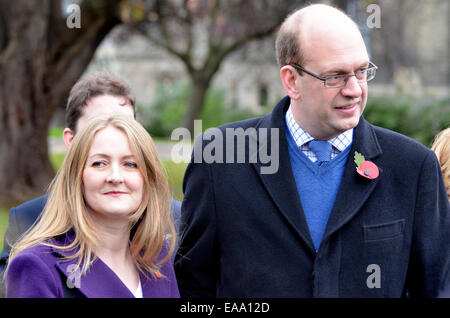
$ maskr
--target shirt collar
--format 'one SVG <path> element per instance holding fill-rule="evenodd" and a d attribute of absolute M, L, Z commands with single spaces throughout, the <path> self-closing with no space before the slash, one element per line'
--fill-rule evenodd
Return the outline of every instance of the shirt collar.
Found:
<path fill-rule="evenodd" d="M 296 143 L 299 148 L 306 144 L 310 141 L 314 139 L 310 134 L 301 128 L 295 120 L 292 112 L 290 105 L 285 117 L 288 128 Z M 353 133 L 353 128 L 327 141 L 329 141 L 340 153 L 342 151 L 352 143 Z"/>

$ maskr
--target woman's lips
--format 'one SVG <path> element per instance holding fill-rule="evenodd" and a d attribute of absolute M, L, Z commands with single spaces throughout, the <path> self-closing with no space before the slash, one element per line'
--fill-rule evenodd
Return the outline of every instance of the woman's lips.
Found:
<path fill-rule="evenodd" d="M 104 194 L 104 195 L 116 197 L 126 194 L 126 192 L 118 191 L 110 191 L 105 193 Z"/>

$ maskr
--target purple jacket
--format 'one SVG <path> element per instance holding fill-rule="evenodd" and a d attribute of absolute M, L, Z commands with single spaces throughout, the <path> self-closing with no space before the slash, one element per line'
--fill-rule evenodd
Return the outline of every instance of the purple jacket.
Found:
<path fill-rule="evenodd" d="M 74 251 L 69 252 L 43 245 L 39 245 L 25 250 L 20 253 L 12 260 L 6 276 L 6 297 L 15 298 L 60 298 L 67 297 L 68 291 L 72 296 L 94 298 L 133 298 L 134 296 L 110 268 L 98 258 L 94 262 L 86 274 L 80 276 L 73 272 L 78 259 L 63 259 L 64 256 L 73 255 Z M 180 298 L 171 258 L 160 267 L 161 278 L 154 278 L 148 273 L 148 278 L 141 273 L 139 274 L 144 298 Z M 54 241 L 59 245 L 66 245 L 73 240 L 73 233 L 69 233 Z"/>

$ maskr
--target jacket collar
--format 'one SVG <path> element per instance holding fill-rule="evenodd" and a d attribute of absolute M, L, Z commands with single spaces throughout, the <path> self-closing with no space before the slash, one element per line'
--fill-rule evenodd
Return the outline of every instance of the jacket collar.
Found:
<path fill-rule="evenodd" d="M 299 196 L 292 170 L 286 137 L 285 120 L 285 114 L 290 104 L 290 97 L 285 97 L 275 107 L 272 113 L 262 118 L 259 128 L 267 128 L 270 135 L 270 128 L 278 128 L 279 134 L 279 168 L 276 174 L 260 174 L 262 163 L 254 163 L 256 170 L 268 192 L 289 224 L 293 227 L 298 236 L 306 243 L 312 254 L 316 254 Z M 352 218 L 360 209 L 382 177 L 382 170 L 379 166 L 380 176 L 373 180 L 366 179 L 357 174 L 353 156 L 355 151 L 362 153 L 367 160 L 372 160 L 381 155 L 382 151 L 372 127 L 362 116 L 354 131 L 352 146 L 343 177 L 322 241 L 323 242 Z M 270 136 L 267 140 L 267 147 L 272 150 Z"/>
<path fill-rule="evenodd" d="M 285 121 L 284 116 L 290 104 L 290 98 L 285 96 L 275 107 L 272 113 L 262 118 L 259 128 L 267 128 L 269 136 L 267 139 L 267 149 L 274 151 L 277 147 L 272 147 L 272 128 L 278 129 L 278 148 L 279 152 L 278 159 L 279 159 L 278 172 L 271 174 L 260 174 L 262 164 L 258 161 L 254 166 L 265 187 L 284 217 L 299 237 L 308 247 L 313 254 L 315 253 L 314 245 L 311 238 L 308 227 L 299 196 L 291 166 L 290 159 L 286 137 Z"/>
<path fill-rule="evenodd" d="M 343 178 L 334 204 L 327 225 L 323 238 L 323 242 L 328 238 L 356 215 L 361 209 L 379 182 L 383 177 L 383 171 L 382 167 L 378 166 L 380 174 L 376 179 L 367 179 L 356 173 L 356 165 L 354 162 L 354 155 L 356 151 L 363 154 L 366 160 L 374 161 L 378 157 L 382 155 L 382 151 L 374 130 L 372 126 L 361 116 L 360 120 L 354 131 L 354 137 L 349 157 L 347 161 Z"/>
<path fill-rule="evenodd" d="M 61 282 L 71 288 L 76 288 L 85 296 L 89 298 L 135 298 L 131 292 L 118 277 L 101 259 L 97 257 L 89 269 L 85 274 L 80 276 L 77 272 L 72 272 L 76 268 L 77 258 L 67 259 L 76 253 L 76 249 L 68 250 L 64 250 L 56 248 L 52 248 L 54 255 L 57 256 L 56 266 L 66 279 Z M 53 242 L 55 245 L 64 246 L 72 243 L 75 238 L 74 232 L 70 231 Z M 148 279 L 145 274 L 139 273 L 144 298 L 150 291 L 152 284 L 148 282 L 152 279 L 148 272 Z"/>

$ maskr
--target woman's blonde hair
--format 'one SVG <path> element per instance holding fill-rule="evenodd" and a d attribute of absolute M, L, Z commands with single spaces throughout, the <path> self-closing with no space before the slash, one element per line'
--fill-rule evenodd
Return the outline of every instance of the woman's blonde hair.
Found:
<path fill-rule="evenodd" d="M 436 136 L 431 148 L 435 153 L 439 161 L 444 179 L 445 184 L 447 188 L 450 188 L 450 127 L 443 130 L 438 134 Z"/>
<path fill-rule="evenodd" d="M 97 132 L 107 127 L 112 126 L 122 131 L 127 137 L 131 151 L 135 157 L 138 168 L 144 177 L 144 192 L 143 199 L 138 209 L 133 213 L 129 215 L 130 223 L 130 230 L 134 226 L 134 234 L 130 243 L 131 255 L 136 265 L 141 272 L 148 271 L 152 276 L 156 275 L 158 268 L 170 258 L 175 246 L 176 234 L 170 210 L 170 202 L 171 196 L 167 180 L 165 176 L 152 139 L 145 129 L 134 119 L 116 115 L 111 115 L 93 118 L 75 137 L 60 170 L 52 181 L 48 200 L 39 220 L 14 247 L 11 253 L 10 261 L 19 253 L 25 249 L 39 244 L 43 244 L 63 250 L 76 250 L 75 254 L 69 258 L 78 258 L 78 266 L 84 274 L 95 260 L 94 250 L 99 240 L 98 232 L 88 214 L 82 191 L 83 183 L 82 176 L 87 157 L 94 138 Z M 76 238 L 70 245 L 62 246 L 52 244 L 49 240 L 73 230 Z M 168 252 L 163 259 L 158 258 L 164 247 L 167 247 Z"/>

